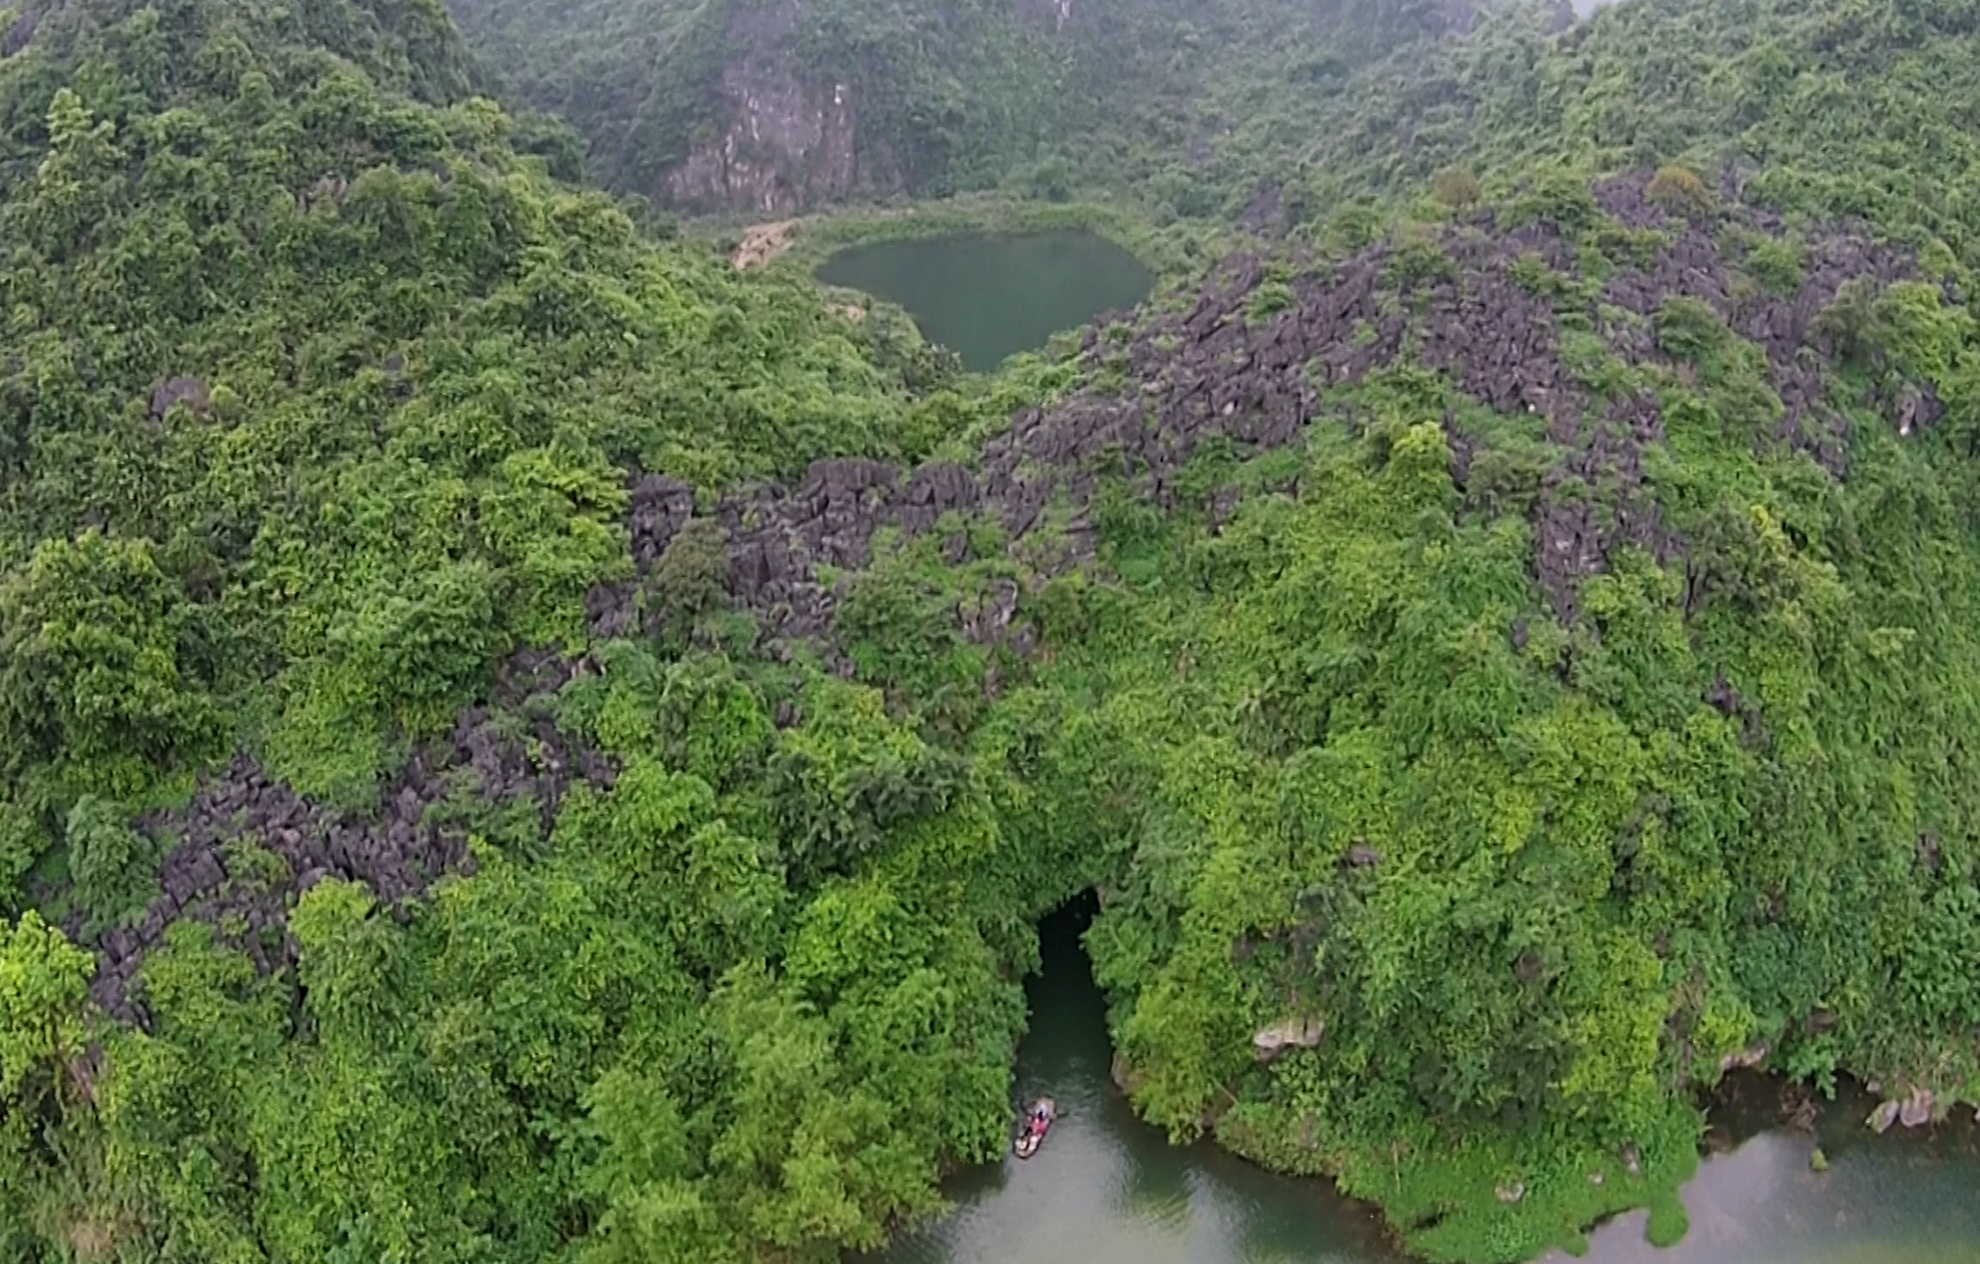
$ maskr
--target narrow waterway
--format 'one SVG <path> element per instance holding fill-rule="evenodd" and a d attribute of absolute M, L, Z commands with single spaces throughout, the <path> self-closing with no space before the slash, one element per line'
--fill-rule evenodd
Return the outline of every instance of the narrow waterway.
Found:
<path fill-rule="evenodd" d="M 1110 1080 L 1103 1004 L 1078 941 L 1084 916 L 1077 909 L 1053 916 L 1042 928 L 1044 972 L 1027 983 L 1033 1024 L 1019 1057 L 1017 1098 L 1052 1096 L 1064 1112 L 1037 1157 L 968 1170 L 949 1184 L 954 1213 L 913 1230 L 864 1264 L 1393 1264 L 1403 1261 L 1373 1210 L 1341 1198 L 1327 1182 L 1274 1176 L 1206 1145 L 1177 1148 L 1136 1119 Z M 1861 1125 L 1872 1103 L 1857 1091 L 1816 1112 L 1812 1131 L 1785 1126 L 1781 1084 L 1755 1076 L 1737 1082 L 1714 1113 L 1713 1150 L 1685 1194 L 1692 1230 L 1679 1246 L 1661 1251 L 1646 1244 L 1641 1212 L 1605 1225 L 1592 1236 L 1591 1264 L 1980 1264 L 1980 1133 L 1964 1114 L 1928 1132 L 1872 1136 Z M 1809 1159 L 1818 1140 L 1829 1158 L 1828 1171 L 1814 1172 Z"/>
<path fill-rule="evenodd" d="M 822 282 L 869 292 L 907 308 L 925 337 L 954 349 L 970 371 L 990 371 L 1012 354 L 1042 347 L 1054 333 L 1082 326 L 1104 311 L 1130 309 L 1149 294 L 1154 277 L 1133 255 L 1107 239 L 1090 232 L 1061 231 L 1010 235 L 968 234 L 929 239 L 890 241 L 840 251 L 825 262 L 816 273 Z"/>

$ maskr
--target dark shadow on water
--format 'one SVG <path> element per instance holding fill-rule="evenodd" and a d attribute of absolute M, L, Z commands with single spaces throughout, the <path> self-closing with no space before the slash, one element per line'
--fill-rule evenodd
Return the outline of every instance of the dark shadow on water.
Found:
<path fill-rule="evenodd" d="M 1025 981 L 1030 1022 L 1014 1074 L 1013 1115 L 1041 1095 L 1052 1096 L 1064 1112 L 1037 1156 L 1025 1162 L 1006 1155 L 1001 1163 L 960 1174 L 944 1187 L 957 1211 L 940 1223 L 919 1227 L 874 1260 L 879 1264 L 1280 1264 L 1387 1264 L 1398 1259 L 1373 1211 L 1341 1199 L 1328 1182 L 1277 1177 L 1203 1142 L 1172 1147 L 1164 1133 L 1141 1122 L 1110 1077 L 1112 1059 L 1104 996 L 1094 981 L 1082 938 L 1098 908 L 1090 893 L 1057 910 L 1040 924 L 1041 971 Z"/>
<path fill-rule="evenodd" d="M 1090 895 L 1055 912 L 1040 925 L 1042 971 L 1025 982 L 1031 1022 L 1016 1065 L 1012 1115 L 1039 1095 L 1052 1095 L 1065 1112 L 1036 1157 L 1024 1162 L 1012 1157 L 958 1174 L 944 1186 L 955 1213 L 909 1232 L 869 1264 L 1395 1264 L 1404 1259 L 1372 1208 L 1343 1199 L 1329 1182 L 1277 1177 L 1203 1142 L 1179 1148 L 1137 1118 L 1113 1082 L 1104 997 L 1095 983 L 1081 940 L 1096 911 Z M 1862 1126 L 1876 1098 L 1846 1083 L 1835 1103 L 1811 1102 L 1776 1079 L 1744 1073 L 1730 1077 L 1712 1107 L 1713 1129 L 1699 1177 L 1684 1192 L 1691 1232 L 1672 1249 L 1649 1247 L 1641 1211 L 1621 1217 L 1593 1232 L 1588 1264 L 1980 1264 L 1980 1129 L 1965 1109 L 1932 1128 L 1875 1136 Z M 1818 1141 L 1828 1155 L 1829 1171 L 1815 1172 L 1810 1159 Z"/>
<path fill-rule="evenodd" d="M 1050 1094 L 1068 1114 L 1062 1124 L 1089 1132 L 1100 1129 L 1126 1163 L 1125 1171 L 1114 1187 L 1112 1203 L 1117 1213 L 1136 1220 L 1174 1225 L 1187 1213 L 1190 1188 L 1188 1170 L 1160 1133 L 1141 1124 L 1111 1080 L 1112 1050 L 1105 1022 L 1106 1001 L 1094 978 L 1082 939 L 1098 910 L 1097 899 L 1089 891 L 1056 910 L 1039 925 L 1042 971 L 1026 981 L 1031 1013 L 1030 1033 L 1019 1053 L 1020 1080 L 1036 1082 L 1038 1090 L 1023 1097 Z"/>

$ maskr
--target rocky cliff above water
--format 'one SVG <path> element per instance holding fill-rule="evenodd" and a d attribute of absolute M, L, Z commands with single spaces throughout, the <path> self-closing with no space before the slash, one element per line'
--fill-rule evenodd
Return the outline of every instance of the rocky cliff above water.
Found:
<path fill-rule="evenodd" d="M 739 211 L 768 217 L 861 196 L 881 197 L 905 191 L 905 181 L 883 137 L 861 130 L 861 90 L 837 75 L 807 73 L 793 47 L 804 0 L 755 0 L 737 7 L 731 15 L 725 42 L 737 51 L 723 66 L 712 111 L 714 136 L 696 140 L 683 160 L 660 176 L 664 202 L 698 210 Z"/>
<path fill-rule="evenodd" d="M 846 201 L 1016 185 L 1047 196 L 1065 197 L 1073 184 L 1124 161 L 1129 149 L 1187 138 L 1195 167 L 1231 128 L 1215 98 L 1253 76 L 1273 83 L 1279 63 L 1307 57 L 1334 67 L 1425 35 L 1469 30 L 1476 14 L 1469 0 L 1417 7 L 1384 3 L 1368 15 L 1341 4 L 1139 1 L 1089 8 L 1079 0 L 914 0 L 906 5 L 844 0 L 449 0 L 464 29 L 508 96 L 567 118 L 586 142 L 590 175 L 609 186 L 690 211 L 776 216 Z"/>

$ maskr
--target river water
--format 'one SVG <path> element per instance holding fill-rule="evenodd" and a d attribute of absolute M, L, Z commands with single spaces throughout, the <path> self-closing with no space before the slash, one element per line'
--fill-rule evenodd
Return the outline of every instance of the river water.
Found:
<path fill-rule="evenodd" d="M 989 371 L 1013 353 L 1039 348 L 1056 332 L 1080 327 L 1104 311 L 1130 309 L 1148 295 L 1154 278 L 1132 254 L 1095 233 L 1063 231 L 1009 235 L 970 234 L 928 239 L 883 242 L 842 251 L 828 259 L 816 273 L 822 282 L 865 291 L 901 305 L 912 314 L 925 337 L 953 348 L 970 371 Z"/>
<path fill-rule="evenodd" d="M 1111 1083 L 1102 1001 L 1078 942 L 1079 917 L 1061 913 L 1042 927 L 1044 972 L 1027 983 L 1033 1022 L 1017 1063 L 1017 1100 L 1052 1096 L 1064 1111 L 1037 1157 L 968 1170 L 949 1183 L 953 1214 L 909 1231 L 866 1264 L 1399 1264 L 1403 1259 L 1372 1209 L 1341 1198 L 1327 1182 L 1274 1176 L 1206 1145 L 1176 1148 L 1136 1118 Z M 1684 1196 L 1693 1227 L 1678 1246 L 1661 1251 L 1646 1244 L 1642 1212 L 1619 1218 L 1592 1234 L 1592 1264 L 1980 1264 L 1980 1133 L 1964 1114 L 1929 1131 L 1874 1137 L 1861 1126 L 1873 1102 L 1854 1091 L 1820 1112 L 1811 1133 L 1781 1126 L 1781 1085 L 1756 1076 L 1738 1082 L 1713 1112 L 1712 1149 Z M 1828 1171 L 1814 1173 L 1809 1158 L 1818 1140 L 1830 1160 Z"/>

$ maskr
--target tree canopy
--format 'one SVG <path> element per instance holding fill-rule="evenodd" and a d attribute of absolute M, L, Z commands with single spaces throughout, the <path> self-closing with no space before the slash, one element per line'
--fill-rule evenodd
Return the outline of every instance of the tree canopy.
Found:
<path fill-rule="evenodd" d="M 1527 1258 L 1632 1205 L 1670 1231 L 1701 1127 L 1695 1094 L 1754 1063 L 1824 1086 L 1853 1073 L 1940 1108 L 1980 1097 L 1980 804 L 1966 736 L 1980 721 L 1980 410 L 1963 108 L 1973 32 L 1957 12 L 1847 3 L 1625 6 L 1574 25 L 1519 4 L 1473 14 L 1415 5 L 1323 6 L 1295 29 L 1248 7 L 1078 9 L 1065 46 L 998 9 L 817 5 L 791 39 L 817 70 L 852 59 L 918 187 L 1135 188 L 1141 215 L 1229 223 L 1255 245 L 1188 287 L 990 379 L 962 377 L 886 318 L 854 319 L 801 279 L 752 272 L 571 177 L 569 136 L 503 109 L 433 0 L 74 0 L 4 10 L 0 134 L 0 1250 L 21 1261 L 830 1261 L 938 1208 L 942 1173 L 1002 1152 L 1037 918 L 1081 891 L 1102 893 L 1087 940 L 1132 1101 L 1150 1121 L 1372 1198 L 1418 1251 L 1475 1262 Z M 703 127 L 700 45 L 728 8 L 600 4 L 572 10 L 587 37 L 653 22 L 642 65 L 530 46 L 505 83 L 562 65 L 540 102 L 635 129 L 667 161 Z M 483 51 L 537 31 L 541 8 L 478 6 Z M 1016 119 L 990 66 L 1086 122 Z M 1089 164 L 1079 143 L 1133 137 Z"/>

